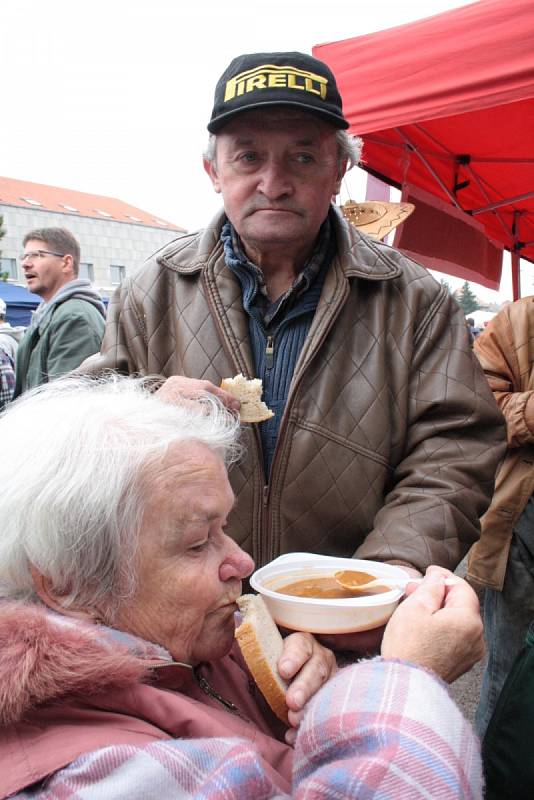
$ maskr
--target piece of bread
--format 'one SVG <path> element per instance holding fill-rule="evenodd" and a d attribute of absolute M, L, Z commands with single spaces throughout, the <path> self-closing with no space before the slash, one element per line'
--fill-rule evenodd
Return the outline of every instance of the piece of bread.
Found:
<path fill-rule="evenodd" d="M 241 403 L 239 415 L 242 422 L 251 423 L 264 421 L 274 416 L 274 414 L 261 399 L 262 391 L 262 381 L 257 378 L 247 380 L 241 373 L 232 378 L 223 379 L 221 383 L 221 388 L 227 391 L 239 399 Z"/>
<path fill-rule="evenodd" d="M 235 631 L 235 636 L 247 665 L 257 685 L 275 714 L 279 719 L 288 724 L 288 711 L 285 699 L 285 694 L 289 684 L 280 675 L 277 668 L 277 664 L 283 650 L 283 639 L 263 600 L 260 595 L 245 594 L 238 598 L 237 602 L 243 618 L 242 622 Z"/>

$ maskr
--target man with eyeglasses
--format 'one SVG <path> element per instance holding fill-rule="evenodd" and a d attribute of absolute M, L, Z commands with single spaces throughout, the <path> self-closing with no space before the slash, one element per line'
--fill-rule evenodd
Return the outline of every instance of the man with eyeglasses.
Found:
<path fill-rule="evenodd" d="M 29 291 L 41 297 L 43 301 L 35 312 L 34 317 L 19 346 L 17 355 L 15 398 L 27 390 L 56 378 L 78 367 L 83 360 L 99 350 L 104 330 L 105 309 L 101 299 L 88 280 L 79 278 L 80 248 L 76 239 L 68 230 L 61 228 L 44 228 L 29 232 L 23 239 L 24 250 L 20 257 L 20 261 Z"/>

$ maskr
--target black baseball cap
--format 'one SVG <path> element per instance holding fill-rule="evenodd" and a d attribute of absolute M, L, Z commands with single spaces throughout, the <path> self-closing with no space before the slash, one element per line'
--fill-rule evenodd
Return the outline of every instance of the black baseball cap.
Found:
<path fill-rule="evenodd" d="M 333 73 L 325 63 L 306 54 L 298 52 L 243 54 L 234 59 L 223 73 L 216 86 L 212 114 L 207 128 L 210 133 L 216 133 L 240 112 L 268 106 L 286 106 L 296 108 L 320 116 L 337 128 L 346 129 L 350 125 L 343 115 L 342 102 Z"/>

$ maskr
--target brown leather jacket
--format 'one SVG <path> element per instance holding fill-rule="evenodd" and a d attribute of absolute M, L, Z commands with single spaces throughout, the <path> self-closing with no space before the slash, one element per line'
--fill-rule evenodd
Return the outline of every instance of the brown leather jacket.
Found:
<path fill-rule="evenodd" d="M 432 562 L 454 568 L 479 534 L 479 518 L 487 508 L 493 489 L 495 470 L 504 449 L 504 424 L 477 361 L 473 358 L 462 313 L 450 295 L 424 269 L 388 246 L 363 236 L 336 212 L 337 254 L 328 273 L 309 334 L 297 363 L 281 425 L 268 486 L 263 473 L 260 438 L 254 426 L 244 426 L 245 456 L 229 475 L 238 500 L 229 520 L 229 533 L 261 565 L 283 552 L 301 551 L 384 560 L 399 560 L 423 569 Z M 210 228 L 181 237 L 162 249 L 131 279 L 124 282 L 111 302 L 101 356 L 86 362 L 85 370 L 115 369 L 128 373 L 171 375 L 180 374 L 217 383 L 239 372 L 253 377 L 254 367 L 239 282 L 225 264 L 219 233 L 225 216 L 219 215 Z"/>
<path fill-rule="evenodd" d="M 478 583 L 500 591 L 503 586 L 513 529 L 534 490 L 534 297 L 530 296 L 506 306 L 475 341 L 474 350 L 483 368 L 495 398 L 505 417 L 507 428 L 508 450 L 497 475 L 495 493 L 490 507 L 482 519 L 482 533 L 480 541 L 472 548 L 469 556 L 468 577 Z"/>

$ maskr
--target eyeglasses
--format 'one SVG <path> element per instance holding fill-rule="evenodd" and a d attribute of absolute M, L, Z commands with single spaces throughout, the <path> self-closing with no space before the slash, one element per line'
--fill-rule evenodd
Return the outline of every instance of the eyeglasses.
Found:
<path fill-rule="evenodd" d="M 20 254 L 19 259 L 21 263 L 28 259 L 32 260 L 45 257 L 46 255 L 50 255 L 60 257 L 64 257 L 65 254 L 60 254 L 52 251 L 42 250 L 35 251 L 30 251 Z"/>

